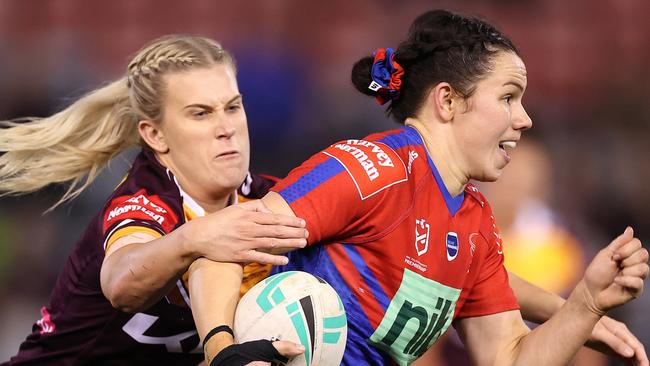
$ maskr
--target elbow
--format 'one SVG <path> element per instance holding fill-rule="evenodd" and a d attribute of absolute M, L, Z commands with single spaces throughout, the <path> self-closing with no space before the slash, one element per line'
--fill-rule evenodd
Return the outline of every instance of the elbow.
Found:
<path fill-rule="evenodd" d="M 132 284 L 124 280 L 116 279 L 106 284 L 106 286 L 102 285 L 102 290 L 106 298 L 110 303 L 113 308 L 126 313 L 135 313 L 145 309 L 145 300 L 138 296 L 137 295 L 137 291 L 134 291 Z"/>

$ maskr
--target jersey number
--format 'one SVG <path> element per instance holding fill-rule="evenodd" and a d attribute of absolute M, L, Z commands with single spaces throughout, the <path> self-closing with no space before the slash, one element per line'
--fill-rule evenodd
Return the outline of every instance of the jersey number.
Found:
<path fill-rule="evenodd" d="M 139 343 L 146 344 L 160 344 L 165 345 L 167 352 L 180 353 L 185 352 L 181 342 L 191 337 L 196 336 L 197 331 L 188 331 L 173 335 L 162 337 L 145 336 L 146 331 L 159 319 L 159 317 L 137 312 L 121 329 Z M 201 353 L 202 351 L 198 344 L 190 353 Z"/>

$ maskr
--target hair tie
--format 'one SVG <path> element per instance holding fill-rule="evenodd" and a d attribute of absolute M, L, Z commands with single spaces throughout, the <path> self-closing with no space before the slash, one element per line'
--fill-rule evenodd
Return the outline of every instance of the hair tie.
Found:
<path fill-rule="evenodd" d="M 378 103 L 382 105 L 389 101 L 398 98 L 402 83 L 402 78 L 404 71 L 402 67 L 394 60 L 395 50 L 391 48 L 379 48 L 374 54 L 374 61 L 371 70 L 371 76 L 372 80 L 368 88 L 378 93 L 376 99 Z"/>

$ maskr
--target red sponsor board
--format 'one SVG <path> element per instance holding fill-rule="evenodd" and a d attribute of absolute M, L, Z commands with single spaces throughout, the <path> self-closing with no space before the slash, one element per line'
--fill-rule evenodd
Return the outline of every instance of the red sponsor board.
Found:
<path fill-rule="evenodd" d="M 345 168 L 350 175 L 358 190 L 362 200 L 367 198 L 396 183 L 402 182 L 407 180 L 407 173 L 405 165 L 397 153 L 387 145 L 379 142 L 373 142 L 362 140 L 347 140 L 332 145 L 322 152 L 338 160 Z"/>
<path fill-rule="evenodd" d="M 157 195 L 148 195 L 144 188 L 132 195 L 126 195 L 117 197 L 112 200 L 104 214 L 102 228 L 104 233 L 115 223 L 128 219 L 154 221 L 158 222 L 166 233 L 170 232 L 178 222 L 178 218 L 167 204 Z"/>

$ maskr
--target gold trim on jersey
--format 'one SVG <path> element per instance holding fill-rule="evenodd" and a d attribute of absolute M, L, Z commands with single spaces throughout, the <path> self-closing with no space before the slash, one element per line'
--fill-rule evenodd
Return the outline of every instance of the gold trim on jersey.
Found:
<path fill-rule="evenodd" d="M 190 221 L 200 216 L 195 212 L 184 202 L 183 203 L 183 210 L 185 217 L 186 222 L 189 221 Z"/>
<path fill-rule="evenodd" d="M 154 236 L 156 239 L 162 236 L 159 232 L 150 228 L 141 226 L 126 226 L 128 227 L 121 228 L 112 233 L 107 239 L 107 243 L 105 248 L 105 252 L 108 252 L 109 247 L 117 240 L 126 236 L 136 233 L 143 233 Z"/>

